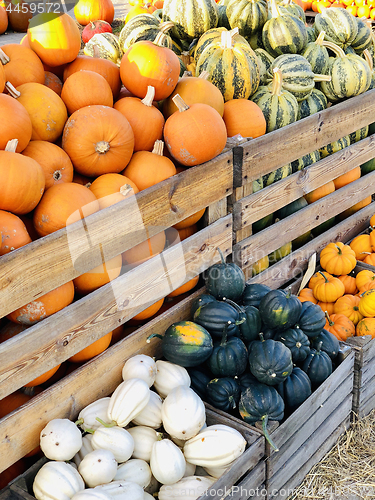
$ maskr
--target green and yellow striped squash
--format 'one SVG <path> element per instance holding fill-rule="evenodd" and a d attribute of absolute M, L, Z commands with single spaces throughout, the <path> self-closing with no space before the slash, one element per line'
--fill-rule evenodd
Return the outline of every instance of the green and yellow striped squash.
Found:
<path fill-rule="evenodd" d="M 300 170 L 302 170 L 306 167 L 320 160 L 320 154 L 318 150 L 316 150 L 312 152 L 307 154 L 300 158 L 292 162 L 291 161 L 292 171 L 294 173 Z"/>
<path fill-rule="evenodd" d="M 335 58 L 330 58 L 327 74 L 331 76 L 331 82 L 321 82 L 321 89 L 329 101 L 335 102 L 341 99 L 359 95 L 368 90 L 371 84 L 372 73 L 366 60 L 355 54 L 346 55 L 340 47 L 333 43 L 324 41 L 324 45 L 337 55 Z M 339 10 L 339 8 L 335 8 L 334 10 Z"/>
<path fill-rule="evenodd" d="M 346 9 L 337 7 L 339 8 L 324 9 L 322 13 L 318 13 L 315 18 L 314 27 L 317 37 L 321 31 L 325 31 L 325 40 L 332 42 L 338 45 L 342 48 L 351 44 L 356 37 L 358 32 L 358 26 L 356 18 L 350 13 Z"/>
<path fill-rule="evenodd" d="M 171 21 L 175 23 L 175 27 L 172 32 L 174 37 L 178 39 L 185 39 L 192 40 L 200 36 L 207 31 L 217 26 L 218 22 L 218 10 L 215 0 L 164 0 L 163 9 L 163 21 Z"/>
<path fill-rule="evenodd" d="M 259 86 L 260 76 L 258 60 L 254 52 L 251 48 L 249 44 L 237 43 L 234 39 L 234 30 L 229 31 L 224 31 L 219 42 L 208 44 L 199 57 L 196 64 L 196 77 L 203 71 L 207 71 L 209 74 L 208 80 L 212 82 L 221 92 L 225 101 L 241 98 L 247 99 L 255 93 Z"/>
<path fill-rule="evenodd" d="M 217 27 L 223 27 L 229 30 L 231 29 L 227 15 L 227 6 L 225 5 L 218 5 L 218 23 Z"/>
<path fill-rule="evenodd" d="M 319 149 L 320 157 L 324 158 L 328 156 L 341 150 L 350 145 L 350 141 L 349 136 L 345 136 Z"/>
<path fill-rule="evenodd" d="M 294 122 L 297 120 L 298 112 L 298 102 L 294 96 L 289 92 L 282 88 L 282 74 L 280 70 L 274 69 L 274 81 L 269 85 L 260 87 L 256 93 L 252 96 L 251 100 L 255 102 L 261 109 L 266 120 L 268 132 L 281 128 Z"/>
<path fill-rule="evenodd" d="M 275 0 L 271 0 L 271 13 L 272 17 L 264 24 L 262 32 L 262 39 L 265 50 L 275 57 L 284 54 L 292 54 L 301 53 L 307 45 L 307 31 L 304 22 L 299 18 L 285 12 L 281 12 L 276 3 Z"/>
<path fill-rule="evenodd" d="M 119 43 L 122 50 L 124 52 L 133 44 L 138 41 L 145 40 L 154 41 L 157 36 L 160 32 L 166 33 L 175 25 L 172 23 L 162 23 L 154 16 L 150 14 L 140 14 L 130 19 L 121 31 L 119 35 Z M 179 55 L 181 54 L 181 47 L 178 47 L 176 43 L 173 47 L 172 39 L 168 36 L 173 51 Z"/>
<path fill-rule="evenodd" d="M 369 49 L 365 49 L 362 54 L 362 57 L 365 59 L 369 66 L 371 73 L 371 82 L 369 87 L 368 90 L 375 88 L 375 76 L 374 67 L 373 58 L 370 53 Z"/>
<path fill-rule="evenodd" d="M 249 42 L 252 49 L 255 50 L 259 48 L 264 49 L 262 34 L 262 30 L 258 30 L 260 31 L 256 32 L 250 37 Z"/>
<path fill-rule="evenodd" d="M 268 253 L 269 265 L 272 265 L 279 261 L 291 253 L 292 249 L 292 242 L 288 242 L 273 252 L 269 254 Z"/>
<path fill-rule="evenodd" d="M 327 108 L 328 104 L 328 100 L 324 93 L 319 90 L 314 88 L 309 96 L 305 99 L 299 102 L 299 106 L 298 119 L 302 119 Z"/>
<path fill-rule="evenodd" d="M 325 74 L 327 70 L 329 61 L 329 56 L 327 48 L 323 44 L 325 34 L 326 33 L 322 31 L 314 42 L 308 43 L 305 49 L 302 53 L 302 56 L 305 57 L 310 64 L 313 72 L 319 74 Z"/>
<path fill-rule="evenodd" d="M 343 48 L 344 51 L 346 55 L 352 54 L 356 54 L 355 50 L 350 46 L 347 46 Z"/>
<path fill-rule="evenodd" d="M 101 34 L 96 34 L 85 44 L 84 49 L 84 54 L 88 56 L 95 57 L 95 53 L 94 46 L 97 47 L 98 53 L 100 58 L 106 59 L 111 61 L 116 64 L 120 64 L 123 52 L 120 46 L 119 41 L 117 37 L 111 33 L 99 33 Z"/>
<path fill-rule="evenodd" d="M 232 35 L 232 40 L 237 44 L 242 44 L 248 48 L 249 44 L 244 37 L 238 34 L 238 29 L 233 30 L 228 30 L 224 27 L 218 27 L 213 29 L 209 30 L 200 37 L 199 38 L 195 47 L 194 54 L 193 56 L 196 64 L 200 56 L 207 46 L 213 43 L 221 42 L 221 37 L 223 32 L 227 32 L 229 31 Z"/>
<path fill-rule="evenodd" d="M 306 27 L 307 33 L 307 39 L 308 37 L 307 43 L 310 43 L 315 41 L 317 37 L 315 30 L 313 26 L 308 26 Z"/>
<path fill-rule="evenodd" d="M 267 74 L 274 60 L 274 58 L 267 52 L 263 49 L 259 48 L 254 50 L 257 57 L 260 69 L 260 85 L 266 85 L 268 82 Z"/>
<path fill-rule="evenodd" d="M 266 187 L 278 181 L 283 179 L 292 174 L 292 167 L 290 163 L 278 168 L 270 173 L 266 174 L 262 177 L 263 181 L 263 186 Z"/>
<path fill-rule="evenodd" d="M 361 18 L 357 17 L 358 31 L 357 35 L 351 43 L 351 47 L 357 54 L 361 55 L 364 50 L 368 48 L 373 44 L 372 38 L 371 21 L 369 26 L 366 21 Z"/>
<path fill-rule="evenodd" d="M 238 27 L 239 33 L 247 39 L 250 39 L 251 35 L 261 30 L 266 22 L 267 21 L 268 9 L 267 2 L 264 0 L 229 0 L 227 7 L 227 15 L 230 26 L 232 29 Z"/>
<path fill-rule="evenodd" d="M 302 7 L 291 0 L 284 0 L 280 2 L 276 2 L 278 3 L 279 7 L 282 11 L 293 15 L 300 18 L 304 23 L 306 22 L 306 18 L 305 13 Z"/>
<path fill-rule="evenodd" d="M 358 130 L 350 134 L 349 133 L 350 144 L 354 144 L 354 143 L 364 139 L 368 136 L 369 128 L 369 126 L 365 126 Z"/>

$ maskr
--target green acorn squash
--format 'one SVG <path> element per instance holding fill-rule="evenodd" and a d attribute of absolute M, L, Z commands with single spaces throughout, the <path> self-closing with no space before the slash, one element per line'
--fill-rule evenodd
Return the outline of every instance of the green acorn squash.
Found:
<path fill-rule="evenodd" d="M 229 0 L 227 7 L 227 14 L 229 23 L 232 29 L 237 27 L 241 35 L 248 39 L 250 38 L 252 34 L 262 30 L 263 26 L 267 20 L 268 8 L 266 0 Z"/>
<path fill-rule="evenodd" d="M 296 295 L 291 294 L 290 289 L 286 290 L 272 290 L 262 298 L 259 305 L 259 309 L 263 323 L 270 328 L 275 328 L 286 329 L 291 327 L 296 323 L 300 316 L 302 308 L 302 304 Z"/>
<path fill-rule="evenodd" d="M 239 335 L 239 328 L 237 323 L 239 322 L 239 312 L 229 304 L 225 302 L 216 301 L 207 303 L 199 307 L 195 312 L 193 318 L 194 322 L 202 326 L 215 338 L 221 338 L 225 327 L 227 327 L 227 336 Z"/>
<path fill-rule="evenodd" d="M 339 351 L 340 346 L 339 341 L 336 336 L 327 330 L 323 329 L 317 336 L 311 339 L 311 346 L 316 350 L 321 341 L 322 343 L 320 349 L 328 354 L 333 361 L 337 356 Z"/>
<path fill-rule="evenodd" d="M 207 303 L 212 302 L 216 302 L 216 298 L 211 295 L 207 294 L 202 294 L 202 295 L 195 299 L 194 300 L 191 305 L 190 313 L 191 317 L 193 317 L 195 313 L 196 310 L 201 306 Z"/>
<path fill-rule="evenodd" d="M 261 231 L 267 227 L 269 227 L 273 222 L 274 214 L 270 214 L 265 216 L 261 219 L 257 221 L 255 221 L 252 225 L 252 230 L 254 234 Z"/>
<path fill-rule="evenodd" d="M 223 255 L 220 249 L 218 248 L 221 260 L 221 263 L 215 264 L 209 268 L 205 273 L 204 276 L 207 292 L 218 300 L 222 300 L 224 297 L 236 301 L 240 298 L 245 288 L 245 277 L 241 268 L 234 263 L 226 263 Z"/>
<path fill-rule="evenodd" d="M 292 372 L 293 366 L 292 357 L 290 349 L 280 342 L 270 339 L 266 340 L 262 339 L 262 334 L 260 334 L 261 340 L 252 342 L 249 347 L 249 364 L 250 372 L 262 383 L 273 386 L 278 384 L 285 380 L 290 374 Z"/>
<path fill-rule="evenodd" d="M 303 363 L 301 367 L 304 372 L 306 372 L 310 379 L 311 383 L 313 389 L 315 389 L 320 385 L 331 375 L 333 367 L 331 359 L 327 353 L 321 350 L 322 342 L 319 342 L 316 349 L 312 348 L 309 354 Z"/>
<path fill-rule="evenodd" d="M 253 385 L 255 384 L 259 384 L 259 381 L 248 371 L 247 371 L 238 377 L 238 381 L 240 386 L 241 393 L 245 391 L 248 387 Z"/>
<path fill-rule="evenodd" d="M 212 378 L 212 374 L 202 366 L 198 368 L 188 368 L 188 372 L 190 377 L 191 382 L 190 387 L 198 394 L 201 399 L 206 400 L 207 398 L 207 385 Z"/>
<path fill-rule="evenodd" d="M 341 47 L 345 47 L 350 45 L 356 37 L 358 32 L 358 24 L 355 17 L 348 11 L 342 8 L 335 8 L 333 9 L 326 9 L 321 13 L 319 13 L 315 16 L 314 25 L 315 32 L 317 36 L 323 31 L 325 32 L 325 40 L 335 43 Z"/>
<path fill-rule="evenodd" d="M 326 318 L 324 313 L 320 306 L 309 301 L 303 302 L 301 312 L 299 317 L 295 324 L 297 326 L 310 338 L 316 337 L 323 329 L 326 323 Z"/>
<path fill-rule="evenodd" d="M 294 367 L 291 374 L 283 383 L 279 384 L 276 388 L 284 401 L 286 409 L 290 412 L 292 412 L 306 400 L 312 393 L 311 383 L 307 374 L 299 367 Z"/>
<path fill-rule="evenodd" d="M 228 377 L 222 377 L 220 378 L 216 378 L 210 381 L 207 386 L 207 401 L 217 409 L 228 412 L 232 411 L 237 408 L 240 399 L 241 393 L 240 387 L 238 383 L 235 379 Z"/>
<path fill-rule="evenodd" d="M 262 323 L 259 311 L 256 307 L 252 306 L 240 306 L 232 301 L 226 299 L 232 306 L 236 308 L 239 313 L 239 326 L 241 338 L 246 345 L 250 342 L 259 338 L 259 334 L 261 330 Z"/>
<path fill-rule="evenodd" d="M 290 328 L 278 334 L 274 339 L 281 342 L 290 349 L 293 363 L 297 364 L 298 363 L 304 361 L 304 360 L 310 352 L 310 343 L 309 338 L 305 335 L 301 329 L 296 327 L 297 328 Z"/>
<path fill-rule="evenodd" d="M 251 305 L 258 308 L 261 300 L 265 295 L 269 293 L 272 289 L 266 285 L 259 283 L 250 283 L 245 285 L 244 291 L 242 295 L 242 304 L 246 306 Z"/>
<path fill-rule="evenodd" d="M 227 326 L 226 324 L 220 343 L 215 343 L 212 353 L 207 362 L 208 367 L 215 377 L 233 377 L 238 376 L 245 372 L 247 365 L 248 352 L 246 346 L 240 338 L 233 336 L 228 340 L 227 335 Z"/>

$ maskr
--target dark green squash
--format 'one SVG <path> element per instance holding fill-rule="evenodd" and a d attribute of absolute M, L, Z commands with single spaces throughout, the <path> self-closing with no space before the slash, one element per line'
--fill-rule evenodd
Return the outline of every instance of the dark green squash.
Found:
<path fill-rule="evenodd" d="M 271 328 L 287 329 L 294 325 L 300 316 L 302 308 L 302 305 L 299 299 L 295 295 L 291 294 L 290 289 L 286 290 L 272 290 L 262 298 L 259 305 L 259 309 L 263 323 L 267 326 Z"/>
<path fill-rule="evenodd" d="M 286 205 L 278 210 L 275 214 L 275 216 L 279 219 L 283 219 L 308 206 L 308 204 L 304 197 L 301 197 Z"/>
<path fill-rule="evenodd" d="M 309 354 L 301 366 L 302 370 L 306 372 L 310 379 L 311 383 L 313 389 L 315 389 L 320 385 L 331 375 L 333 368 L 331 359 L 327 353 L 321 350 L 322 342 L 319 342 L 316 349 L 312 348 Z"/>
<path fill-rule="evenodd" d="M 286 407 L 291 413 L 299 406 L 311 395 L 312 391 L 310 379 L 306 373 L 299 367 L 294 367 L 291 375 L 282 383 L 275 387 L 283 399 Z"/>
<path fill-rule="evenodd" d="M 316 349 L 321 341 L 322 343 L 321 350 L 327 353 L 332 360 L 333 360 L 337 357 L 340 347 L 339 341 L 335 335 L 325 329 L 323 329 L 320 334 L 315 337 L 311 339 L 311 346 Z"/>
<path fill-rule="evenodd" d="M 221 338 L 225 327 L 227 328 L 227 336 L 239 335 L 239 328 L 237 323 L 239 322 L 239 312 L 229 304 L 225 302 L 216 301 L 207 303 L 199 307 L 195 312 L 193 318 L 194 322 L 202 326 L 215 338 Z"/>
<path fill-rule="evenodd" d="M 225 5 L 218 5 L 218 23 L 217 27 L 223 27 L 229 30 L 231 29 L 227 15 L 227 6 Z"/>
<path fill-rule="evenodd" d="M 205 366 L 201 366 L 198 368 L 188 368 L 188 372 L 190 377 L 191 382 L 190 387 L 198 394 L 201 399 L 206 400 L 207 398 L 207 385 L 212 378 L 212 374 L 208 370 L 203 367 Z"/>
<path fill-rule="evenodd" d="M 292 357 L 290 349 L 286 347 L 283 343 L 270 339 L 267 340 L 253 341 L 250 346 L 249 351 L 249 367 L 252 374 L 262 383 L 273 386 L 278 384 L 285 380 L 290 374 L 293 368 Z"/>
<path fill-rule="evenodd" d="M 360 166 L 361 170 L 361 174 L 362 176 L 367 174 L 375 170 L 375 158 L 372 159 L 366 162 Z"/>
<path fill-rule="evenodd" d="M 240 338 L 233 336 L 228 341 L 227 334 L 227 328 L 225 328 L 220 343 L 215 343 L 212 353 L 207 362 L 208 367 L 215 377 L 233 377 L 241 375 L 246 370 L 247 364 L 248 352 L 246 346 Z"/>
<path fill-rule="evenodd" d="M 270 214 L 265 216 L 261 219 L 257 221 L 252 224 L 252 230 L 254 234 L 255 234 L 268 227 L 273 223 L 274 214 L 272 213 Z"/>
<path fill-rule="evenodd" d="M 299 327 L 304 333 L 304 334 L 310 338 L 316 337 L 323 329 L 326 323 L 326 318 L 324 313 L 320 306 L 309 301 L 305 301 L 302 305 L 301 313 L 295 325 Z"/>
<path fill-rule="evenodd" d="M 201 296 L 195 299 L 194 300 L 191 305 L 191 309 L 190 311 L 191 317 L 194 317 L 194 315 L 197 309 L 203 305 L 208 303 L 211 302 L 216 302 L 216 298 L 211 295 L 207 294 L 202 294 Z"/>
<path fill-rule="evenodd" d="M 239 313 L 239 324 L 240 334 L 241 338 L 246 345 L 251 341 L 259 339 L 259 334 L 261 330 L 262 323 L 259 311 L 256 307 L 252 306 L 240 306 L 234 302 L 227 299 L 226 300 L 229 304 L 236 308 Z"/>
<path fill-rule="evenodd" d="M 238 377 L 238 381 L 240 386 L 241 393 L 245 391 L 247 387 L 251 386 L 255 384 L 259 384 L 259 381 L 248 371 L 247 371 Z"/>
<path fill-rule="evenodd" d="M 220 249 L 218 248 L 221 260 L 221 263 L 215 264 L 209 268 L 204 274 L 205 283 L 207 292 L 218 300 L 222 300 L 224 297 L 235 301 L 239 300 L 245 288 L 245 282 L 246 284 L 245 276 L 241 268 L 236 263 L 226 263 L 223 255 Z"/>
<path fill-rule="evenodd" d="M 257 384 L 248 387 L 244 392 L 242 392 L 239 404 L 239 411 L 241 416 L 244 421 L 250 424 L 260 421 L 262 424 L 262 429 L 265 437 L 271 446 L 275 451 L 279 450 L 272 440 L 268 432 L 267 425 L 269 420 L 281 421 L 284 416 L 285 403 L 275 388 L 262 384 Z"/>
<path fill-rule="evenodd" d="M 276 340 L 283 343 L 287 347 L 290 349 L 293 363 L 297 364 L 298 363 L 304 361 L 310 352 L 310 342 L 308 337 L 303 332 L 300 328 L 289 328 L 283 332 L 278 334 L 275 339 Z"/>
<path fill-rule="evenodd" d="M 242 304 L 246 306 L 251 305 L 258 308 L 261 300 L 264 296 L 272 290 L 269 286 L 258 283 L 250 283 L 245 285 L 244 291 L 242 295 Z"/>
<path fill-rule="evenodd" d="M 220 378 L 216 378 L 210 381 L 207 386 L 207 402 L 211 404 L 217 409 L 228 412 L 232 411 L 237 408 L 240 399 L 241 393 L 240 387 L 238 383 L 235 379 L 228 377 L 224 377 Z"/>

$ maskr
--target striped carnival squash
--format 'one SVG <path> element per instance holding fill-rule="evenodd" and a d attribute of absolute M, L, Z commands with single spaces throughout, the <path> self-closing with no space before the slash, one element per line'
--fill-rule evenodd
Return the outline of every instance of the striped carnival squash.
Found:
<path fill-rule="evenodd" d="M 368 136 L 369 130 L 369 126 L 365 126 L 350 134 L 349 133 L 350 144 L 354 144 L 354 143 L 364 139 Z"/>
<path fill-rule="evenodd" d="M 292 54 L 301 53 L 307 45 L 307 32 L 304 22 L 299 18 L 286 12 L 282 12 L 277 5 L 275 0 L 271 0 L 271 13 L 272 17 L 267 21 L 263 27 L 262 35 L 262 39 L 265 50 L 275 57 L 284 54 Z"/>
<path fill-rule="evenodd" d="M 267 125 L 267 133 L 297 121 L 298 111 L 298 102 L 294 96 L 289 92 L 282 88 L 282 74 L 280 70 L 275 67 L 273 82 L 267 86 L 260 87 L 256 93 L 251 98 L 261 109 L 266 119 Z"/>
<path fill-rule="evenodd" d="M 322 31 L 314 42 L 308 43 L 305 49 L 302 53 L 302 56 L 306 58 L 311 65 L 312 71 L 319 74 L 325 74 L 328 66 L 329 60 L 329 56 L 327 48 L 323 44 L 325 33 L 326 32 Z"/>
<path fill-rule="evenodd" d="M 302 101 L 310 95 L 315 85 L 315 81 L 326 81 L 330 80 L 330 76 L 314 74 L 310 64 L 304 56 L 297 54 L 282 54 L 275 59 L 272 64 L 270 69 L 267 74 L 268 81 L 272 81 L 274 68 L 278 68 L 282 74 L 282 87 L 296 97 L 297 101 Z"/>
<path fill-rule="evenodd" d="M 258 48 L 266 49 L 265 48 L 263 42 L 263 38 L 262 36 L 263 30 L 261 30 L 256 32 L 250 37 L 249 41 L 250 45 L 253 49 L 254 50 Z"/>
<path fill-rule="evenodd" d="M 370 87 L 372 76 L 370 68 L 366 60 L 355 54 L 347 54 L 337 45 L 333 43 L 324 41 L 324 45 L 332 51 L 338 57 L 330 58 L 327 74 L 331 75 L 331 81 L 321 82 L 321 89 L 328 99 L 333 102 L 337 101 L 341 99 L 359 95 L 366 91 Z"/>
<path fill-rule="evenodd" d="M 196 64 L 198 60 L 203 51 L 207 48 L 206 47 L 214 43 L 220 42 L 222 33 L 228 31 L 231 33 L 232 39 L 236 44 L 242 44 L 246 47 L 250 46 L 247 40 L 238 33 L 238 29 L 228 30 L 223 27 L 218 27 L 209 30 L 200 37 L 195 47 L 194 54 L 194 60 Z"/>
<path fill-rule="evenodd" d="M 227 15 L 227 6 L 225 5 L 219 5 L 218 3 L 218 22 L 217 27 L 224 27 L 229 30 L 231 29 Z"/>
<path fill-rule="evenodd" d="M 120 46 L 119 41 L 117 37 L 111 33 L 102 33 L 98 34 L 95 34 L 84 47 L 84 54 L 88 56 L 95 57 L 95 54 L 98 53 L 99 57 L 110 60 L 116 64 L 120 63 L 123 53 L 123 52 Z"/>
<path fill-rule="evenodd" d="M 328 101 L 324 93 L 317 89 L 313 88 L 309 96 L 305 99 L 299 102 L 299 106 L 298 119 L 301 119 L 310 116 L 315 113 L 319 112 L 327 108 L 328 104 Z"/>
<path fill-rule="evenodd" d="M 372 37 L 371 23 L 367 24 L 366 20 L 365 20 L 357 16 L 356 20 L 358 25 L 358 31 L 356 36 L 352 42 L 351 42 L 350 46 L 356 53 L 360 55 L 364 50 L 368 48 L 373 44 Z"/>
<path fill-rule="evenodd" d="M 349 136 L 345 136 L 319 149 L 320 157 L 323 158 L 339 151 L 349 146 L 350 145 L 350 141 Z"/>
<path fill-rule="evenodd" d="M 267 77 L 267 73 L 269 70 L 274 60 L 274 56 L 273 58 L 268 52 L 263 49 L 259 48 L 258 48 L 254 51 L 256 55 L 257 56 L 260 69 L 260 85 L 266 85 L 268 82 Z"/>
<path fill-rule="evenodd" d="M 238 27 L 240 34 L 248 39 L 252 34 L 262 30 L 263 27 L 267 20 L 268 10 L 267 2 L 264 0 L 229 0 L 226 12 L 231 29 Z"/>
<path fill-rule="evenodd" d="M 208 30 L 216 27 L 218 23 L 218 12 L 215 0 L 186 0 L 182 2 L 179 0 L 164 0 L 163 9 L 163 21 L 171 21 L 176 24 L 172 31 L 174 37 L 178 39 L 183 39 L 192 40 L 199 37 Z"/>
<path fill-rule="evenodd" d="M 122 50 L 124 52 L 134 43 L 141 40 L 145 40 L 154 41 L 160 31 L 165 33 L 174 26 L 174 23 L 163 23 L 153 15 L 148 13 L 138 15 L 130 19 L 123 27 L 119 35 L 119 43 Z M 172 45 L 171 48 L 179 55 L 178 51 L 174 50 L 177 46 L 172 44 L 172 40 L 169 36 L 166 40 L 166 46 L 169 46 L 169 41 Z"/>
<path fill-rule="evenodd" d="M 291 161 L 292 171 L 294 173 L 305 168 L 306 167 L 320 160 L 320 154 L 318 150 L 316 150 L 312 152 L 307 154 L 300 158 L 292 162 Z"/>
<path fill-rule="evenodd" d="M 301 6 L 295 2 L 291 0 L 283 0 L 282 2 L 278 2 L 280 10 L 300 18 L 304 23 L 306 22 L 306 18 L 305 13 Z"/>
<path fill-rule="evenodd" d="M 306 27 L 307 33 L 308 43 L 314 42 L 316 40 L 317 36 L 314 29 L 314 26 L 308 26 Z"/>
<path fill-rule="evenodd" d="M 334 8 L 332 9 L 324 9 L 323 13 L 318 13 L 315 18 L 314 27 L 317 37 L 321 31 L 325 31 L 325 40 L 332 42 L 343 48 L 350 45 L 355 39 L 358 33 L 358 24 L 356 18 L 347 10 L 343 8 Z"/>
<path fill-rule="evenodd" d="M 234 30 L 222 32 L 220 42 L 213 43 L 208 45 L 201 54 L 196 64 L 196 77 L 203 71 L 209 72 L 209 79 L 221 92 L 225 101 L 240 98 L 247 99 L 255 93 L 258 88 L 260 80 L 260 74 L 258 61 L 256 55 L 249 45 L 247 47 L 241 43 L 237 44 L 233 38 Z"/>
<path fill-rule="evenodd" d="M 365 49 L 362 54 L 362 57 L 365 59 L 369 66 L 371 74 L 371 82 L 369 87 L 368 90 L 375 88 L 375 81 L 374 62 L 373 58 L 371 55 L 369 49 Z"/>
<path fill-rule="evenodd" d="M 262 176 L 263 184 L 264 187 L 266 187 L 282 179 L 283 179 L 292 174 L 292 167 L 290 163 L 283 166 L 276 169 L 276 170 Z"/>

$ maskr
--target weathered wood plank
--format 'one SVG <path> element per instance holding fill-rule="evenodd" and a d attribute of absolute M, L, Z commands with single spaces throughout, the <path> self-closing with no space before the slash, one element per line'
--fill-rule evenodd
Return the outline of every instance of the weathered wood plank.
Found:
<path fill-rule="evenodd" d="M 225 497 L 231 500 L 248 500 L 265 499 L 266 497 L 265 480 L 266 466 L 264 461 L 261 461 L 253 470 L 246 474 L 245 478 L 232 488 L 229 496 Z"/>
<path fill-rule="evenodd" d="M 345 210 L 375 192 L 375 172 L 372 172 L 306 207 L 237 244 L 233 248 L 233 259 L 240 267 L 245 268 L 252 264 L 283 245 Z"/>
<path fill-rule="evenodd" d="M 244 151 L 242 169 L 239 173 L 235 171 L 235 178 L 243 180 L 236 187 L 250 182 L 275 169 L 299 158 L 306 154 L 338 139 L 373 122 L 375 110 L 375 91 L 371 90 L 359 96 L 347 100 L 311 116 L 251 141 L 243 145 Z"/>
<path fill-rule="evenodd" d="M 316 163 L 249 196 L 243 197 L 236 202 L 233 207 L 233 225 L 235 232 L 244 229 L 249 225 L 269 214 L 274 212 L 284 206 L 363 163 L 375 157 L 375 134 L 367 138 L 323 159 Z"/>
<path fill-rule="evenodd" d="M 374 408 L 375 406 L 375 394 L 372 395 L 372 396 L 360 405 L 356 413 L 357 413 L 358 418 L 362 418 L 369 414 Z"/>
<path fill-rule="evenodd" d="M 248 196 L 253 194 L 253 189 L 252 182 L 243 186 L 236 188 L 233 193 L 229 198 L 231 205 L 231 209 L 235 219 L 237 208 L 237 204 L 241 199 L 247 199 Z M 245 225 L 243 224 L 233 229 L 237 232 L 235 232 L 235 242 L 238 242 L 252 235 L 252 229 L 250 224 Z"/>
<path fill-rule="evenodd" d="M 361 379 L 361 383 L 363 389 L 368 383 L 374 379 L 375 375 L 375 358 L 373 357 L 371 358 L 367 358 L 364 362 L 361 372 L 362 377 Z M 375 386 L 372 382 L 374 392 L 375 394 Z"/>
<path fill-rule="evenodd" d="M 223 199 L 216 202 L 207 207 L 206 211 L 204 215 L 204 224 L 205 226 L 209 225 L 228 214 L 227 199 L 228 198 L 223 198 Z"/>
<path fill-rule="evenodd" d="M 101 264 L 103 256 L 108 260 L 152 236 L 173 225 L 201 209 L 226 197 L 232 192 L 233 170 L 232 154 L 230 151 L 203 165 L 191 168 L 131 197 L 86 218 L 84 224 L 80 221 L 2 257 L 0 261 L 0 318 L 62 284 Z"/>
<path fill-rule="evenodd" d="M 0 345 L 0 355 L 2 362 L 0 369 L 0 399 L 71 356 L 118 326 L 193 277 L 205 270 L 220 259 L 216 248 L 220 247 L 225 255 L 231 252 L 232 236 L 231 216 L 227 216 L 195 234 L 178 245 L 173 246 L 140 266 L 129 271 L 107 285 L 94 292 Z"/>

